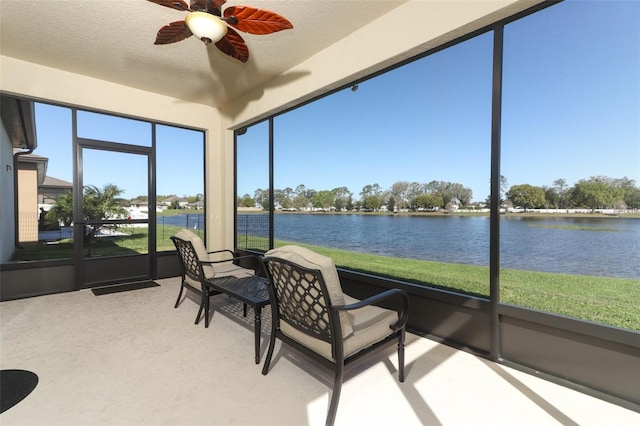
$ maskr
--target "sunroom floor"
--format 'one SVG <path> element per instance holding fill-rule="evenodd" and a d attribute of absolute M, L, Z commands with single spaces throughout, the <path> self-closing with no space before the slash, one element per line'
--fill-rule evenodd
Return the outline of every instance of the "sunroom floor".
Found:
<path fill-rule="evenodd" d="M 253 359 L 253 318 L 251 312 L 246 318 L 242 316 L 242 305 L 225 296 L 212 297 L 214 308 L 210 328 L 193 324 L 198 307 L 193 296 L 187 299 L 176 309 L 172 308 L 179 286 L 179 278 L 158 280 L 160 287 L 96 296 L 89 290 L 4 302 L 0 304 L 1 336 L 0 368 L 29 370 L 39 375 L 38 385 L 25 399 L 0 415 L 1 425 L 324 425 L 333 376 L 326 370 L 317 368 L 299 353 L 278 344 L 270 373 L 264 377 Z M 406 382 L 397 382 L 397 359 L 393 348 L 378 359 L 357 367 L 346 375 L 336 419 L 336 425 L 512 425 L 526 424 L 640 425 L 640 414 L 624 408 L 409 333 L 406 351 Z M 267 353 L 270 311 L 265 309 L 261 351 Z"/>

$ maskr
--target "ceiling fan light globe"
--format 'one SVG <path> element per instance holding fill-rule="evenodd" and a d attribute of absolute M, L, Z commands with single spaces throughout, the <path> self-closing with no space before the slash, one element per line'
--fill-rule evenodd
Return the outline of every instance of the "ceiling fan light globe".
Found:
<path fill-rule="evenodd" d="M 217 42 L 225 36 L 228 28 L 225 22 L 215 16 L 205 12 L 195 11 L 197 12 L 191 12 L 185 17 L 185 22 L 191 32 L 199 39 L 208 44 Z"/>

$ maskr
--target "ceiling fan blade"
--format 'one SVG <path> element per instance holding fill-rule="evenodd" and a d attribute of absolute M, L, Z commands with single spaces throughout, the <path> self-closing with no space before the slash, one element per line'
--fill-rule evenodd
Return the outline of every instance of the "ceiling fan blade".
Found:
<path fill-rule="evenodd" d="M 185 21 L 177 21 L 169 24 L 163 27 L 158 31 L 155 43 L 153 43 L 157 45 L 174 43 L 185 39 L 193 35 L 189 28 L 186 25 Z"/>
<path fill-rule="evenodd" d="M 249 58 L 249 53 L 248 48 L 245 42 L 239 34 L 231 28 L 228 28 L 228 32 L 222 39 L 215 43 L 217 48 L 224 53 L 244 63 L 246 63 Z"/>
<path fill-rule="evenodd" d="M 234 6 L 224 9 L 224 16 L 227 20 L 228 24 L 239 30 L 247 33 L 260 35 L 273 33 L 279 31 L 293 28 L 292 23 L 279 14 L 266 10 L 243 6 Z"/>
<path fill-rule="evenodd" d="M 212 11 L 212 9 L 217 9 L 217 12 L 220 12 L 220 8 L 227 0 L 191 0 L 191 11 Z"/>
<path fill-rule="evenodd" d="M 183 0 L 147 0 L 153 3 L 157 4 L 174 9 L 184 11 L 188 11 L 189 9 L 189 5 Z"/>

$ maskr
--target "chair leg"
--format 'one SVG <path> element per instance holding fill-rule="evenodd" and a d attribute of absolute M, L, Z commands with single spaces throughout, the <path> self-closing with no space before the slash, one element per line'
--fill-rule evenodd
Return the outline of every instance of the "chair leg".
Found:
<path fill-rule="evenodd" d="M 203 301 L 205 309 L 205 328 L 209 328 L 210 310 L 210 295 L 208 291 L 205 291 Z"/>
<path fill-rule="evenodd" d="M 184 288 L 184 282 L 182 282 L 180 286 L 180 289 L 178 297 L 174 306 L 174 308 L 177 308 L 179 306 L 180 300 L 181 299 Z"/>
<path fill-rule="evenodd" d="M 196 326 L 200 322 L 202 313 L 203 313 L 204 307 L 204 301 L 202 298 L 201 301 L 200 305 L 196 318 L 195 322 Z"/>
<path fill-rule="evenodd" d="M 331 426 L 334 424 L 340 395 L 343 378 L 344 366 L 344 362 L 336 363 L 336 368 L 333 388 L 329 410 L 327 416 L 326 422 L 326 426 Z"/>
<path fill-rule="evenodd" d="M 404 363 L 405 335 L 405 330 L 403 327 L 400 331 L 398 338 L 398 359 L 399 381 L 403 383 L 405 379 L 404 372 Z"/>
<path fill-rule="evenodd" d="M 272 357 L 274 349 L 276 337 L 275 336 L 275 328 L 272 328 L 272 332 L 271 333 L 269 346 L 268 350 L 263 367 L 262 372 L 263 375 L 267 375 Z"/>

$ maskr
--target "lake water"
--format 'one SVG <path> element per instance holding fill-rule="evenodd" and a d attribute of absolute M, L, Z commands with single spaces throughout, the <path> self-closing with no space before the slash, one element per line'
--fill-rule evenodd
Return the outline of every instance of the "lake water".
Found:
<path fill-rule="evenodd" d="M 490 219 L 484 216 L 452 216 L 332 215 L 281 214 L 275 216 L 275 238 L 378 255 L 489 266 L 489 239 Z M 500 264 L 504 268 L 640 279 L 640 219 L 598 218 L 547 218 L 506 216 L 500 219 L 501 241 Z"/>
<path fill-rule="evenodd" d="M 489 266 L 489 216 L 412 216 L 340 214 L 276 214 L 274 220 L 276 239 L 379 255 L 485 266 Z M 529 217 L 510 215 L 501 217 L 500 265 L 504 268 L 640 279 L 640 218 L 593 218 L 562 216 L 555 217 Z M 201 229 L 204 225 L 201 215 L 189 215 L 187 224 L 185 215 L 159 218 L 167 223 Z M 266 220 L 266 215 L 248 215 L 257 219 Z"/>
<path fill-rule="evenodd" d="M 178 214 L 180 215 L 160 216 L 157 217 L 157 225 L 160 226 L 164 225 L 177 226 L 194 230 L 199 230 L 203 231 L 205 226 L 204 218 L 204 214 Z"/>

